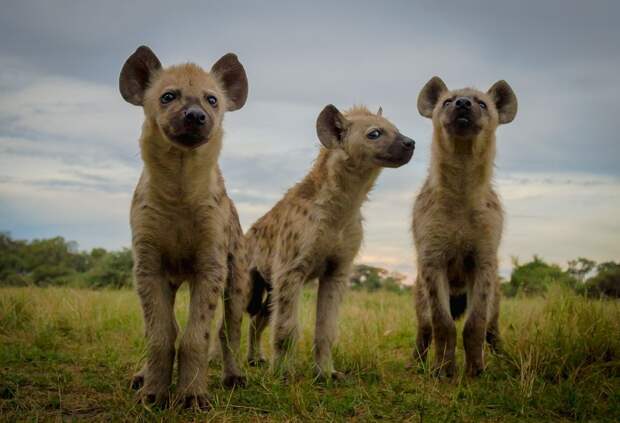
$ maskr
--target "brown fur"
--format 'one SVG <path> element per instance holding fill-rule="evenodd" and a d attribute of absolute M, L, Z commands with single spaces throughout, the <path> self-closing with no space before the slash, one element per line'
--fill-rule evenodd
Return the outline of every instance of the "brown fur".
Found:
<path fill-rule="evenodd" d="M 383 166 L 398 167 L 408 162 L 413 152 L 414 142 L 401 135 L 389 121 L 361 107 L 355 107 L 343 115 L 331 104 L 323 110 L 317 120 L 317 134 L 324 146 L 309 174 L 289 191 L 271 210 L 254 224 L 246 235 L 250 264 L 252 271 L 255 308 L 249 311 L 254 315 L 250 330 L 250 349 L 248 359 L 252 363 L 263 361 L 260 349 L 260 337 L 273 310 L 273 327 L 274 369 L 285 374 L 291 370 L 288 353 L 294 343 L 297 329 L 297 310 L 302 287 L 307 281 L 318 278 L 319 284 L 314 352 L 317 371 L 321 377 L 330 378 L 339 375 L 334 370 L 331 355 L 331 347 L 336 338 L 338 308 L 346 287 L 352 262 L 359 250 L 363 235 L 361 207 Z M 380 129 L 383 135 L 372 141 L 366 136 L 375 129 Z M 269 291 L 267 299 L 262 304 L 263 288 Z"/>
<path fill-rule="evenodd" d="M 241 321 L 248 294 L 246 260 L 242 232 L 234 205 L 227 195 L 217 161 L 222 145 L 222 122 L 224 111 L 242 108 L 247 94 L 247 81 L 242 67 L 233 54 L 225 55 L 208 73 L 193 63 L 162 69 L 152 50 L 141 46 L 126 62 L 120 75 L 120 87 L 123 97 L 130 103 L 143 106 L 145 114 L 140 143 L 144 169 L 134 193 L 131 209 L 131 221 L 135 282 L 143 309 L 148 350 L 146 364 L 134 378 L 134 387 L 140 387 L 139 396 L 147 402 L 163 402 L 168 401 L 178 328 L 173 310 L 176 291 L 185 280 L 190 284 L 190 306 L 188 322 L 177 352 L 179 376 L 177 388 L 186 404 L 206 405 L 208 348 L 211 336 L 209 332 L 219 298 L 224 297 L 224 315 L 219 332 L 224 356 L 224 385 L 242 384 L 244 380 L 236 362 L 239 346 Z M 189 110 L 203 111 L 205 120 L 202 125 L 189 124 L 186 117 Z M 163 105 L 162 93 L 175 92 L 175 99 Z M 218 98 L 215 106 L 207 101 L 208 94 Z"/>
<path fill-rule="evenodd" d="M 499 287 L 497 253 L 503 226 L 503 213 L 499 199 L 492 186 L 492 177 L 496 146 L 495 133 L 498 124 L 511 122 L 517 111 L 517 100 L 507 83 L 499 81 L 486 94 L 470 88 L 450 92 L 443 82 L 435 76 L 421 91 L 418 101 L 418 107 L 421 114 L 432 119 L 434 128 L 429 175 L 415 202 L 413 217 L 413 232 L 417 256 L 418 274 L 415 289 L 418 330 L 415 355 L 424 361 L 433 337 L 436 349 L 434 368 L 441 374 L 452 376 L 455 370 L 454 357 L 456 334 L 454 319 L 462 312 L 466 313 L 463 337 L 466 354 L 466 370 L 468 375 L 477 375 L 484 369 L 483 346 L 485 337 L 495 349 L 498 345 Z M 471 108 L 458 108 L 458 104 L 458 99 L 469 99 Z"/>

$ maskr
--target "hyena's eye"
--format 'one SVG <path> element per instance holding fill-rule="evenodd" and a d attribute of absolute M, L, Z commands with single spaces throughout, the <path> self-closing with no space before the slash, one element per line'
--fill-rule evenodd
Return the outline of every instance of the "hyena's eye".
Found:
<path fill-rule="evenodd" d="M 368 133 L 367 136 L 368 139 L 374 140 L 378 139 L 381 135 L 381 131 L 377 129 L 375 129 Z"/>
<path fill-rule="evenodd" d="M 168 91 L 169 92 L 165 92 L 160 98 L 160 102 L 163 104 L 167 104 L 176 99 L 176 97 L 175 93 Z"/>
<path fill-rule="evenodd" d="M 209 95 L 208 97 L 207 95 L 207 100 L 211 106 L 216 106 L 217 104 L 217 98 L 211 95 Z"/>
<path fill-rule="evenodd" d="M 447 107 L 448 105 L 452 103 L 452 99 L 448 99 L 444 101 L 443 106 L 443 107 Z"/>
<path fill-rule="evenodd" d="M 479 101 L 479 105 L 482 109 L 486 109 L 487 107 L 486 103 L 482 101 Z"/>

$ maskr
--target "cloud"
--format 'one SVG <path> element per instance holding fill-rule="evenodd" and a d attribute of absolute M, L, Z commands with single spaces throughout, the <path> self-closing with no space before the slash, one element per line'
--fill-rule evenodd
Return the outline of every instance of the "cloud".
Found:
<path fill-rule="evenodd" d="M 620 91 L 617 2 L 548 1 L 511 4 L 477 0 L 469 5 L 402 1 L 385 4 L 374 2 L 251 3 L 195 1 L 177 9 L 162 1 L 112 2 L 39 2 L 26 0 L 5 5 L 0 20 L 0 90 L 0 228 L 28 238 L 61 234 L 87 248 L 99 245 L 115 248 L 129 244 L 128 213 L 131 192 L 141 170 L 138 142 L 142 111 L 124 102 L 117 91 L 118 72 L 125 58 L 140 44 L 150 44 L 165 64 L 192 60 L 207 68 L 227 51 L 237 52 L 250 78 L 250 98 L 244 109 L 226 116 L 226 137 L 221 162 L 228 190 L 237 205 L 245 229 L 271 207 L 291 185 L 307 172 L 319 149 L 314 127 L 317 114 L 329 102 L 343 109 L 357 103 L 384 108 L 386 116 L 418 143 L 413 161 L 403 168 L 384 171 L 364 208 L 366 234 L 360 260 L 414 274 L 414 256 L 409 230 L 413 200 L 425 176 L 429 160 L 431 122 L 419 116 L 415 104 L 418 91 L 432 75 L 440 75 L 451 88 L 472 85 L 485 89 L 498 79 L 507 79 L 519 97 L 519 112 L 515 122 L 498 130 L 497 184 L 507 210 L 507 226 L 500 254 L 504 275 L 509 269 L 512 254 L 527 260 L 534 252 L 561 263 L 582 254 L 599 260 L 619 257 L 620 245 L 612 235 L 618 233 L 620 154 L 615 107 Z"/>

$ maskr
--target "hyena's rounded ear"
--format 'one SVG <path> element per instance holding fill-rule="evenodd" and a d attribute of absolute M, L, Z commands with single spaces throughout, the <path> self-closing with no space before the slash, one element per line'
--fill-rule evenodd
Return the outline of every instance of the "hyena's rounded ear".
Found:
<path fill-rule="evenodd" d="M 144 97 L 144 93 L 154 73 L 159 70 L 162 66 L 159 60 L 150 48 L 141 45 L 126 61 L 122 68 L 119 79 L 119 87 L 122 97 L 131 104 L 139 106 L 143 104 Z"/>
<path fill-rule="evenodd" d="M 439 99 L 444 92 L 448 91 L 448 88 L 441 78 L 434 76 L 425 85 L 420 92 L 417 101 L 418 110 L 421 115 L 428 118 L 432 118 L 433 111 Z"/>
<path fill-rule="evenodd" d="M 323 109 L 317 118 L 316 125 L 317 136 L 323 145 L 328 148 L 333 148 L 342 143 L 349 124 L 347 120 L 334 105 L 329 104 Z"/>
<path fill-rule="evenodd" d="M 242 108 L 246 102 L 248 94 L 248 82 L 246 73 L 243 66 L 238 60 L 237 56 L 232 53 L 228 53 L 218 60 L 211 69 L 211 73 L 215 74 L 225 90 L 227 99 L 228 111 L 233 111 Z"/>
<path fill-rule="evenodd" d="M 493 100 L 497 109 L 499 117 L 499 123 L 503 124 L 511 122 L 515 117 L 517 112 L 518 106 L 517 98 L 514 92 L 508 83 L 504 80 L 500 80 L 493 85 L 487 92 L 487 93 Z"/>

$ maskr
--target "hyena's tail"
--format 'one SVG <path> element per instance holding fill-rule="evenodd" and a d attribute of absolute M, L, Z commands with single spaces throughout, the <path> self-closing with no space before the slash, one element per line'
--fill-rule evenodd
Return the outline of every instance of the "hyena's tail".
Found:
<path fill-rule="evenodd" d="M 269 306 L 269 291 L 271 291 L 271 285 L 265 280 L 257 269 L 253 269 L 250 274 L 251 282 L 251 296 L 246 310 L 251 316 L 255 316 L 264 308 Z M 267 292 L 267 298 L 263 301 L 264 293 Z"/>
<path fill-rule="evenodd" d="M 466 293 L 455 296 L 450 296 L 450 308 L 451 314 L 453 319 L 457 319 L 462 316 L 465 312 L 467 307 L 467 297 Z"/>

